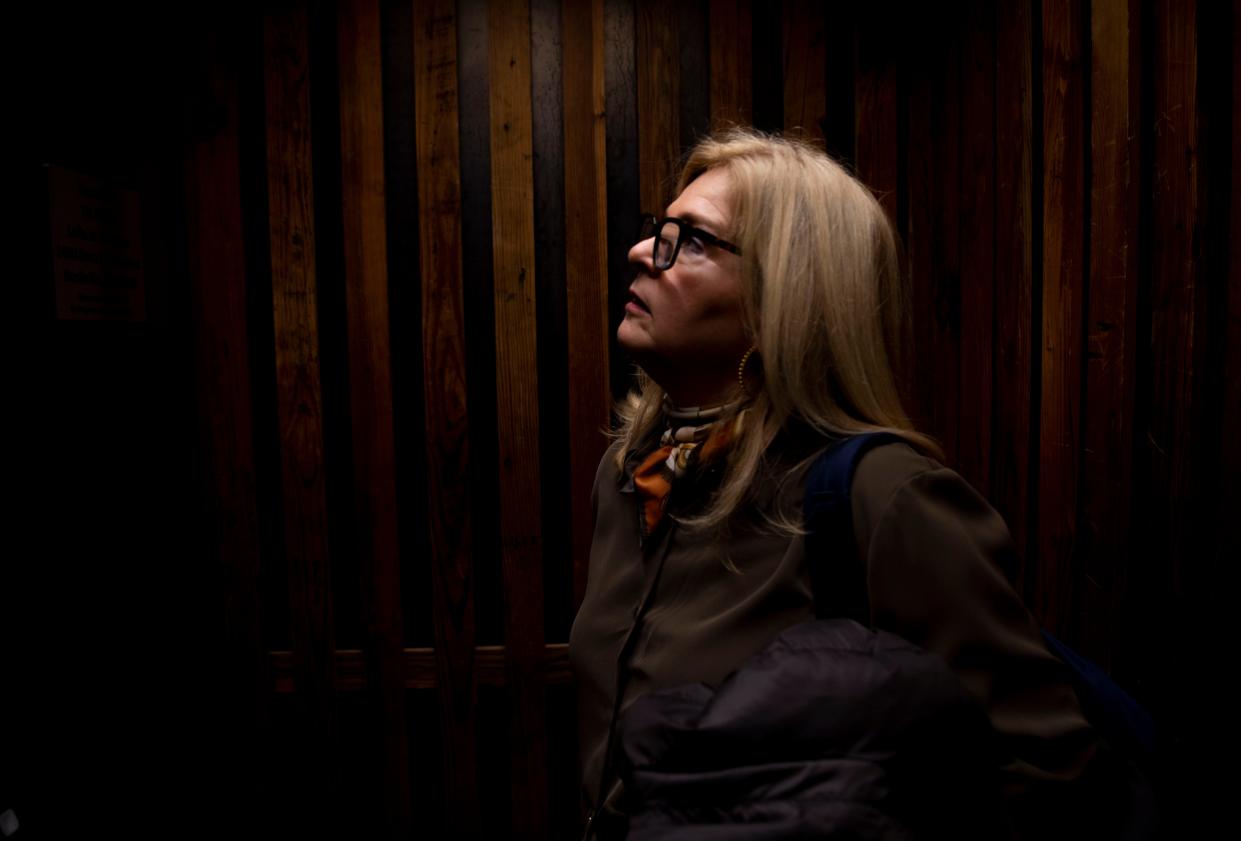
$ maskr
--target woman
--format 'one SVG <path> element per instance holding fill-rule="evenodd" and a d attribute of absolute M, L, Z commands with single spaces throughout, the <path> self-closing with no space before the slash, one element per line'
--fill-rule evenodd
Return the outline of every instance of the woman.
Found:
<path fill-rule="evenodd" d="M 716 685 L 783 630 L 814 615 L 801 515 L 804 468 L 832 441 L 863 432 L 888 430 L 905 441 L 874 448 L 858 464 L 851 491 L 855 546 L 838 547 L 866 564 L 871 624 L 941 655 L 987 714 L 1003 749 L 1001 782 L 1012 815 L 1040 809 L 1089 765 L 1097 747 L 1060 663 L 1047 652 L 1030 617 L 1000 572 L 1014 549 L 1003 521 L 962 479 L 936 462 L 936 444 L 912 428 L 899 403 L 890 360 L 903 315 L 896 241 L 888 219 L 870 192 L 820 151 L 798 142 L 737 129 L 701 142 L 691 153 L 664 221 L 646 218 L 641 239 L 628 254 L 637 271 L 617 338 L 642 369 L 638 388 L 623 409 L 617 440 L 600 465 L 593 493 L 596 520 L 587 591 L 571 635 L 570 656 L 578 681 L 584 794 L 602 838 L 619 826 L 621 786 L 609 753 L 609 734 L 634 700 L 655 689 L 699 682 Z"/>

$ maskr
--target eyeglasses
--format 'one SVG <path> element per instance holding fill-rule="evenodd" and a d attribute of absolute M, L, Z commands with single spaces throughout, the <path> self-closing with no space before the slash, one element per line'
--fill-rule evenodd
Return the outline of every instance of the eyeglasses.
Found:
<path fill-rule="evenodd" d="M 640 242 L 653 237 L 653 264 L 657 271 L 667 270 L 675 263 L 683 246 L 700 251 L 712 245 L 737 255 L 741 254 L 739 247 L 694 226 L 682 219 L 674 217 L 667 217 L 661 220 L 650 214 L 641 214 L 638 241 Z"/>

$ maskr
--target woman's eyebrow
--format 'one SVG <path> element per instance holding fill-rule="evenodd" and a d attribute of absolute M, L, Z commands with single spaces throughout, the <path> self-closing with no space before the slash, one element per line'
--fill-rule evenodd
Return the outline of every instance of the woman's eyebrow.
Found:
<path fill-rule="evenodd" d="M 687 222 L 694 227 L 701 228 L 709 233 L 713 233 L 721 227 L 715 221 L 704 219 L 691 211 L 684 212 L 670 215 Z"/>

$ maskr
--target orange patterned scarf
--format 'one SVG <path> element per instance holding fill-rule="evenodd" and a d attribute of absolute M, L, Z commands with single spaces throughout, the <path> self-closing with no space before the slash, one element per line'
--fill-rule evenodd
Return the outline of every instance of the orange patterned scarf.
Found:
<path fill-rule="evenodd" d="M 720 406 L 709 409 L 667 409 L 668 427 L 661 437 L 660 446 L 646 457 L 633 473 L 633 484 L 640 496 L 639 521 L 641 536 L 644 541 L 654 533 L 663 519 L 673 482 L 683 477 L 697 464 L 708 462 L 727 449 L 735 437 L 741 418 L 729 423 L 720 423 L 719 418 L 732 406 Z"/>

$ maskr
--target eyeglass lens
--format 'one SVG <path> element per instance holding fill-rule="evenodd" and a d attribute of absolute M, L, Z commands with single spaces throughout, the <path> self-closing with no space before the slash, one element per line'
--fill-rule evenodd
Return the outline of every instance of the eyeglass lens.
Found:
<path fill-rule="evenodd" d="M 681 227 L 675 222 L 666 220 L 660 228 L 657 236 L 656 227 L 659 221 L 647 215 L 642 219 L 639 231 L 639 242 L 654 237 L 653 248 L 653 257 L 656 269 L 663 270 L 671 267 L 676 257 L 678 240 L 681 234 Z"/>
<path fill-rule="evenodd" d="M 662 270 L 671 267 L 677 255 L 677 246 L 681 231 L 680 226 L 672 222 L 665 222 L 655 240 L 654 246 L 655 250 L 654 257 L 656 267 Z"/>

